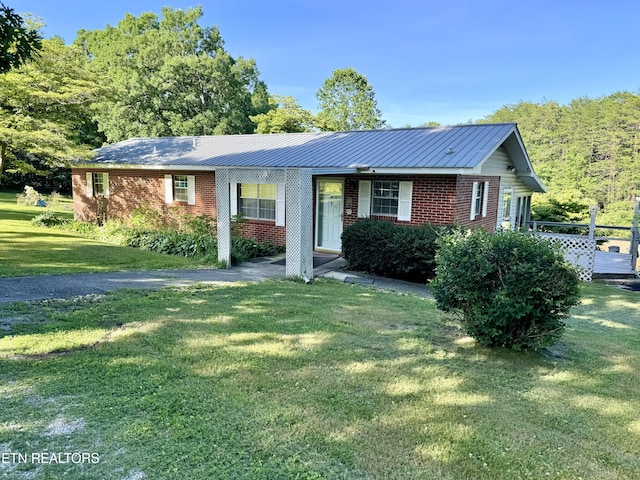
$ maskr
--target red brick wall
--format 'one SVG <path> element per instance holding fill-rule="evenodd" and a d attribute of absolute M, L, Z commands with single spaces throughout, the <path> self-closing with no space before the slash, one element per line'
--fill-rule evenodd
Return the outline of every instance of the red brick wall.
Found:
<path fill-rule="evenodd" d="M 74 215 L 77 220 L 86 221 L 94 221 L 97 216 L 98 206 L 96 197 L 87 197 L 86 172 L 107 172 L 109 176 L 109 197 L 106 201 L 107 218 L 127 219 L 137 207 L 150 207 L 164 212 L 170 207 L 183 207 L 184 212 L 198 215 L 205 214 L 215 217 L 216 212 L 215 172 L 156 171 L 150 170 L 122 170 L 72 169 L 72 182 L 74 205 Z M 174 201 L 171 205 L 165 204 L 165 195 L 164 178 L 165 174 L 195 175 L 196 193 L 196 200 L 195 205 L 189 205 L 185 202 Z"/>
<path fill-rule="evenodd" d="M 127 219 L 137 207 L 149 207 L 165 212 L 170 208 L 181 207 L 184 212 L 197 215 L 206 214 L 215 218 L 217 213 L 216 206 L 215 172 L 154 171 L 150 170 L 123 170 L 73 169 L 72 177 L 75 219 L 82 221 L 95 221 L 98 216 L 97 198 L 87 197 L 86 172 L 109 172 L 109 197 L 106 201 L 107 218 Z M 196 205 L 189 205 L 185 202 L 174 201 L 171 205 L 165 203 L 164 174 L 181 175 L 195 175 Z M 243 236 L 262 242 L 269 241 L 278 245 L 286 245 L 286 227 L 276 227 L 274 221 L 251 220 L 241 228 Z"/>
<path fill-rule="evenodd" d="M 283 247 L 286 243 L 286 227 L 282 226 L 276 226 L 274 221 L 264 220 L 248 219 L 246 224 L 245 224 L 239 229 L 241 236 L 255 240 L 262 243 L 269 242 Z"/>
<path fill-rule="evenodd" d="M 73 169 L 72 178 L 75 216 L 77 220 L 92 221 L 96 219 L 98 211 L 97 199 L 86 196 L 86 171 L 105 171 L 109 173 L 109 187 L 110 195 L 107 201 L 107 218 L 127 218 L 135 208 L 143 206 L 165 211 L 170 207 L 177 206 L 184 208 L 185 213 L 216 215 L 215 172 L 190 172 L 178 171 Z M 375 218 L 388 219 L 398 224 L 415 225 L 426 223 L 457 223 L 464 226 L 475 227 L 480 226 L 491 232 L 496 229 L 499 189 L 499 178 L 484 176 L 455 176 L 349 175 L 344 177 L 344 228 L 357 221 L 359 180 L 413 181 L 411 222 L 399 221 L 393 217 L 380 216 Z M 165 203 L 164 174 L 193 174 L 196 178 L 196 204 L 191 206 L 183 202 L 174 202 L 171 206 Z M 286 245 L 286 227 L 276 227 L 274 221 L 248 220 L 242 228 L 243 236 L 262 242 L 269 241 L 279 245 Z M 473 185 L 475 181 L 489 181 L 487 216 L 471 221 L 469 215 L 471 206 Z M 313 187 L 313 224 L 315 229 L 316 182 L 314 178 Z"/>
<path fill-rule="evenodd" d="M 457 176 L 457 182 L 455 212 L 455 220 L 459 225 L 467 227 L 481 227 L 490 232 L 494 232 L 496 228 L 498 208 L 500 178 L 493 176 Z M 471 220 L 470 216 L 474 182 L 485 182 L 489 181 L 489 189 L 486 218 L 478 215 L 475 220 Z"/>
<path fill-rule="evenodd" d="M 390 175 L 353 175 L 345 178 L 345 204 L 344 227 L 351 225 L 357 220 L 358 206 L 358 197 L 359 181 L 363 180 L 404 181 L 413 181 L 412 198 L 411 221 L 398 221 L 395 217 L 387 216 L 372 216 L 372 218 L 387 219 L 397 224 L 416 225 L 427 223 L 445 224 L 453 222 L 455 218 L 456 188 L 456 176 L 412 176 Z M 352 214 L 346 214 L 346 208 L 351 208 Z M 352 207 L 347 207 L 350 199 Z"/>

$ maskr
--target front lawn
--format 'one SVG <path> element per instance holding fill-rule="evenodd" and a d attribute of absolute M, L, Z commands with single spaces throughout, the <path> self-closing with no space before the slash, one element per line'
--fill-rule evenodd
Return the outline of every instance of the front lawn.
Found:
<path fill-rule="evenodd" d="M 562 343 L 543 355 L 481 348 L 459 330 L 456 320 L 438 311 L 431 300 L 320 280 L 310 285 L 289 281 L 144 291 L 121 291 L 102 297 L 0 305 L 0 455 L 0 478 L 29 479 L 290 479 L 637 479 L 640 466 L 640 296 L 598 284 L 583 286 L 583 304 L 575 308 Z"/>
<path fill-rule="evenodd" d="M 29 221 L 35 216 L 44 212 L 45 208 L 20 206 L 16 202 L 16 193 L 0 193 L 0 276 L 6 277 L 32 275 L 100 272 L 124 270 L 153 269 L 196 268 L 203 265 L 201 260 L 184 258 L 172 255 L 163 255 L 128 247 L 123 247 L 88 239 L 73 233 L 60 230 L 33 226 Z M 56 211 L 57 215 L 72 217 L 69 202 L 61 206 L 67 206 Z"/>

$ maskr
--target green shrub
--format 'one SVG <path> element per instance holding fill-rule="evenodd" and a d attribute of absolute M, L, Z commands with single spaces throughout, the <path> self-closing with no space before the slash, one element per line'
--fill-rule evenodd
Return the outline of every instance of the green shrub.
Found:
<path fill-rule="evenodd" d="M 358 271 L 365 271 L 373 274 L 412 281 L 424 282 L 434 276 L 435 264 L 436 240 L 444 233 L 448 233 L 452 230 L 452 226 L 441 226 L 426 224 L 419 226 L 402 226 L 396 225 L 389 221 L 372 219 L 362 219 L 345 229 L 342 236 L 342 251 L 350 269 Z"/>
<path fill-rule="evenodd" d="M 437 256 L 436 278 L 431 283 L 438 308 L 459 313 L 464 330 L 484 346 L 501 346 L 517 349 L 535 349 L 555 343 L 564 330 L 563 319 L 567 317 L 571 307 L 579 302 L 579 278 L 576 269 L 565 261 L 561 251 L 543 238 L 528 234 L 508 231 L 491 234 L 480 229 L 467 232 L 458 232 L 440 239 Z"/>
<path fill-rule="evenodd" d="M 217 242 L 214 236 L 206 234 L 191 233 L 175 231 L 167 231 L 158 230 L 154 231 L 131 231 L 126 236 L 126 245 L 154 252 L 189 257 L 196 257 L 200 256 L 211 255 L 217 252 Z"/>
<path fill-rule="evenodd" d="M 285 247 L 281 247 L 269 242 L 261 243 L 251 239 L 236 236 L 232 236 L 232 240 L 231 259 L 233 264 L 241 263 L 246 261 L 251 258 L 256 258 L 273 255 L 283 251 Z"/>
<path fill-rule="evenodd" d="M 62 225 L 68 223 L 69 220 L 67 218 L 56 215 L 53 211 L 45 211 L 45 212 L 36 216 L 31 219 L 31 224 L 37 226 L 46 227 L 50 227 Z"/>

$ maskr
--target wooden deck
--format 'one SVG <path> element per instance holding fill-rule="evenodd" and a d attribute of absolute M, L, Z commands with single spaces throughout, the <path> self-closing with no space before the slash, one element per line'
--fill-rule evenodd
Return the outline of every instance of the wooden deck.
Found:
<path fill-rule="evenodd" d="M 600 251 L 596 251 L 594 267 L 594 275 L 602 276 L 611 275 L 617 276 L 624 275 L 632 276 L 636 274 L 636 270 L 633 269 L 631 265 L 631 254 L 616 253 Z"/>

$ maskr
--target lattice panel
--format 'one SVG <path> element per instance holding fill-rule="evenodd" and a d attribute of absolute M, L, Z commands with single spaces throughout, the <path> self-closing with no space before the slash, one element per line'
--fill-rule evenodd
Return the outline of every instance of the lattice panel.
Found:
<path fill-rule="evenodd" d="M 229 172 L 229 181 L 233 183 L 247 183 L 270 184 L 284 184 L 286 181 L 286 171 L 283 169 L 231 169 Z"/>
<path fill-rule="evenodd" d="M 286 267 L 286 276 L 301 277 L 309 279 L 313 278 L 313 220 L 312 199 L 313 195 L 311 170 L 302 169 L 291 169 L 286 171 L 286 254 L 287 258 Z"/>
<path fill-rule="evenodd" d="M 230 205 L 229 174 L 229 170 L 220 170 L 216 172 L 216 193 L 217 215 L 218 247 L 218 260 L 227 262 L 227 268 L 231 267 L 231 238 L 230 215 Z"/>
<path fill-rule="evenodd" d="M 216 169 L 216 191 L 218 224 L 219 260 L 225 260 L 230 266 L 231 256 L 230 202 L 229 183 L 285 184 L 286 244 L 286 275 L 311 279 L 313 275 L 313 212 L 312 208 L 313 194 L 311 169 Z"/>
<path fill-rule="evenodd" d="M 553 243 L 560 243 L 566 260 L 572 264 L 580 268 L 580 279 L 583 281 L 591 281 L 594 269 L 596 250 L 596 240 L 584 236 L 576 235 L 560 234 L 540 233 L 535 233 L 547 239 Z"/>

